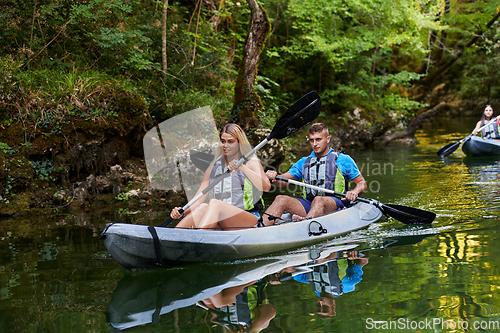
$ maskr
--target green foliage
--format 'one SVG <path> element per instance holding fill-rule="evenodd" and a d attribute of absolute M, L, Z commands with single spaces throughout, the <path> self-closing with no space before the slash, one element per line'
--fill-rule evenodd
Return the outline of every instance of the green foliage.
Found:
<path fill-rule="evenodd" d="M 123 98 L 124 94 L 130 94 L 134 89 L 129 80 L 119 80 L 107 74 L 94 70 L 80 71 L 72 70 L 68 71 L 57 68 L 43 68 L 23 71 L 21 62 L 12 61 L 10 57 L 0 58 L 0 64 L 6 64 L 1 71 L 6 74 L 10 83 L 0 86 L 0 105 L 9 106 L 11 114 L 16 119 L 8 118 L 2 122 L 9 126 L 13 121 L 22 121 L 29 136 L 34 136 L 37 128 L 48 138 L 52 135 L 62 133 L 62 126 L 68 122 L 68 117 L 79 117 L 83 119 L 93 121 L 117 116 L 117 101 Z"/>
<path fill-rule="evenodd" d="M 279 84 L 269 78 L 261 76 L 257 76 L 255 88 L 256 93 L 259 95 L 264 105 L 263 109 L 258 111 L 258 116 L 260 123 L 263 128 L 273 128 L 280 116 L 281 115 L 279 106 L 283 103 L 279 100 L 278 94 Z"/>
<path fill-rule="evenodd" d="M 17 151 L 9 146 L 9 145 L 3 142 L 0 142 L 0 151 L 5 155 L 11 155 L 16 153 Z"/>
<path fill-rule="evenodd" d="M 127 201 L 131 199 L 131 196 L 129 194 L 125 193 L 119 193 L 115 198 L 116 200 L 121 201 Z"/>
<path fill-rule="evenodd" d="M 40 180 L 45 181 L 55 181 L 55 179 L 52 174 L 55 171 L 52 165 L 52 161 L 50 160 L 47 160 L 43 161 L 30 161 L 32 167 L 34 172 L 38 177 Z"/>
<path fill-rule="evenodd" d="M 3 195 L 0 195 L 0 202 L 4 202 L 5 204 L 9 204 L 10 202 L 8 198 L 9 196 L 13 196 L 16 194 L 12 193 L 13 183 L 13 177 L 10 175 L 9 174 L 6 178 L 6 180 L 4 188 L 2 189 Z"/>
<path fill-rule="evenodd" d="M 0 49 L 0 110 L 3 114 L 0 124 L 4 128 L 18 121 L 23 123 L 28 139 L 38 129 L 47 137 L 61 133 L 70 116 L 91 121 L 120 117 L 116 102 L 124 95 L 139 96 L 144 99 L 152 117 L 159 121 L 199 106 L 211 105 L 218 123 L 226 122 L 232 105 L 232 91 L 248 30 L 250 11 L 245 1 L 201 2 L 200 17 L 196 1 L 169 2 L 167 22 L 167 69 L 162 66 L 162 1 L 118 0 L 45 0 L 36 2 L 12 0 L 0 14 L 0 30 L 2 37 Z M 496 13 L 498 4 L 494 1 L 422 0 L 303 0 L 261 0 L 272 23 L 272 33 L 260 58 L 255 89 L 266 107 L 257 114 L 263 127 L 271 127 L 282 109 L 310 90 L 317 90 L 323 98 L 323 111 L 330 114 L 361 107 L 372 119 L 380 119 L 396 112 L 409 117 L 421 104 L 414 101 L 408 87 L 451 57 L 461 54 L 460 48 L 477 35 L 481 37 L 459 62 L 466 74 L 448 82 L 461 91 L 461 96 L 486 95 L 488 99 L 496 99 L 499 83 L 494 75 L 498 66 L 498 25 L 489 30 L 484 26 Z"/>
<path fill-rule="evenodd" d="M 102 50 L 100 54 L 112 61 L 116 61 L 118 65 L 117 69 L 126 69 L 130 68 L 140 70 L 146 70 L 153 66 L 153 54 L 148 50 L 152 43 L 152 39 L 146 36 L 148 30 L 152 28 L 150 25 L 142 25 L 141 29 L 127 30 L 123 31 L 117 28 L 101 28 L 100 34 L 94 34 L 94 40 Z"/>
<path fill-rule="evenodd" d="M 192 89 L 179 90 L 179 93 L 175 95 L 170 99 L 172 106 L 168 111 L 169 117 L 177 114 L 204 106 L 210 106 L 215 120 L 216 120 L 218 127 L 228 121 L 232 105 L 231 96 L 215 96 L 210 92 L 201 91 Z"/>
<path fill-rule="evenodd" d="M 279 82 L 286 70 L 287 76 L 297 85 L 291 89 L 303 89 L 302 87 L 315 87 L 319 84 L 325 107 L 334 112 L 361 107 L 383 116 L 394 110 L 409 113 L 422 105 L 409 99 L 404 89 L 419 78 L 419 74 L 406 69 L 393 68 L 393 62 L 396 54 L 393 50 L 401 47 L 416 57 L 425 55 L 426 39 L 423 33 L 430 28 L 440 28 L 439 24 L 433 20 L 433 16 L 421 13 L 417 10 L 419 2 L 413 1 L 393 1 L 389 2 L 380 0 L 364 1 L 321 0 L 319 1 L 289 1 L 282 28 L 290 24 L 292 28 L 283 31 L 278 27 L 273 40 L 286 33 L 289 37 L 285 45 L 275 46 L 265 54 L 265 61 L 269 70 L 264 69 L 264 74 Z"/>
<path fill-rule="evenodd" d="M 500 23 L 497 22 L 492 28 L 484 37 L 481 42 L 468 50 L 462 58 L 459 64 L 464 68 L 464 74 L 457 82 L 459 89 L 459 96 L 466 98 L 470 96 L 483 96 L 484 103 L 493 103 L 493 101 L 500 101 L 500 81 L 497 74 L 500 70 Z"/>

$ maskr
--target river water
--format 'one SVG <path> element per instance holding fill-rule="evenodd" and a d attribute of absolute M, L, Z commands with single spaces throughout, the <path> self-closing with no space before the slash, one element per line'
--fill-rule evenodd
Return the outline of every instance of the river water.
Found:
<path fill-rule="evenodd" d="M 445 144 L 457 141 L 468 134 L 475 119 L 435 122 L 416 133 L 420 144 L 414 147 L 396 147 L 348 152 L 357 162 L 369 185 L 369 191 L 363 196 L 381 201 L 434 211 L 438 215 L 432 226 L 408 226 L 386 216 L 366 229 L 347 235 L 344 246 L 323 245 L 291 251 L 280 256 L 229 263 L 215 263 L 151 271 L 129 272 L 118 265 L 109 255 L 98 235 L 108 222 L 159 224 L 166 218 L 166 213 L 118 208 L 78 215 L 63 212 L 55 217 L 13 218 L 0 220 L 0 332 L 114 332 L 122 329 L 128 332 L 225 332 L 231 325 L 222 305 L 247 299 L 254 315 L 242 306 L 239 313 L 240 329 L 249 323 L 268 332 L 360 332 L 364 331 L 455 332 L 500 330 L 500 226 L 500 159 L 466 159 L 460 148 L 447 159 L 440 159 L 435 153 Z M 312 275 L 329 282 L 308 283 Z M 218 305 L 219 310 L 207 310 L 210 304 Z"/>

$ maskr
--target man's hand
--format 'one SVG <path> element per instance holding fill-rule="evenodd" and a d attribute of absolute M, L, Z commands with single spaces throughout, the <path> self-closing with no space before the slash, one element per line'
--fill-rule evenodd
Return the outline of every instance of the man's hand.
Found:
<path fill-rule="evenodd" d="M 358 197 L 358 193 L 354 191 L 348 191 L 346 194 L 345 198 L 350 201 L 355 201 L 357 198 Z"/>

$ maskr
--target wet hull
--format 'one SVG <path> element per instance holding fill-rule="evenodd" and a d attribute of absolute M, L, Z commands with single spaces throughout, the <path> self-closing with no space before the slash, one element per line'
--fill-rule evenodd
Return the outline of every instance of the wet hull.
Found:
<path fill-rule="evenodd" d="M 280 224 L 266 227 L 224 231 L 181 229 L 154 227 L 160 242 L 156 252 L 152 234 L 145 225 L 125 224 L 120 223 L 108 225 L 101 235 L 104 240 L 104 244 L 113 258 L 127 269 L 157 267 L 160 261 L 162 265 L 177 265 L 185 263 L 234 260 L 253 257 L 299 247 L 344 235 L 352 231 L 364 228 L 379 219 L 383 215 L 378 208 L 370 204 L 359 202 L 347 209 L 308 220 Z"/>
<path fill-rule="evenodd" d="M 500 140 L 485 139 L 478 137 L 472 137 L 463 143 L 462 148 L 463 152 L 469 157 L 479 157 L 496 156 L 500 156 Z"/>

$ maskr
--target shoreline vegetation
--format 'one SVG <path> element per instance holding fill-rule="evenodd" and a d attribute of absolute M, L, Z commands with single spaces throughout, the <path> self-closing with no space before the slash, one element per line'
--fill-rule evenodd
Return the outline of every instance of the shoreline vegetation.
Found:
<path fill-rule="evenodd" d="M 0 24 L 0 195 L 0 216 L 46 213 L 50 214 L 60 209 L 84 209 L 95 204 L 126 203 L 132 205 L 180 203 L 183 194 L 158 193 L 149 188 L 143 160 L 142 138 L 151 127 L 180 113 L 206 105 L 211 106 L 218 127 L 229 121 L 240 123 L 256 143 L 260 132 L 271 128 L 284 110 L 305 93 L 316 89 L 322 98 L 322 112 L 317 121 L 327 123 L 333 131 L 333 148 L 362 148 L 392 143 L 415 144 L 414 131 L 436 107 L 443 117 L 480 115 L 485 104 L 500 105 L 500 83 L 496 75 L 500 60 L 500 11 L 494 3 L 447 1 L 441 5 L 409 0 L 388 3 L 376 1 L 338 5 L 336 0 L 319 0 L 313 3 L 271 0 L 253 1 L 169 1 L 146 2 L 137 0 L 61 1 L 48 0 L 40 2 L 15 2 L 2 8 Z M 291 156 L 296 147 L 306 143 L 291 137 L 265 157 L 277 164 Z M 261 31 L 258 40 L 251 39 L 256 31 Z M 310 12 L 320 13 L 312 19 Z"/>

